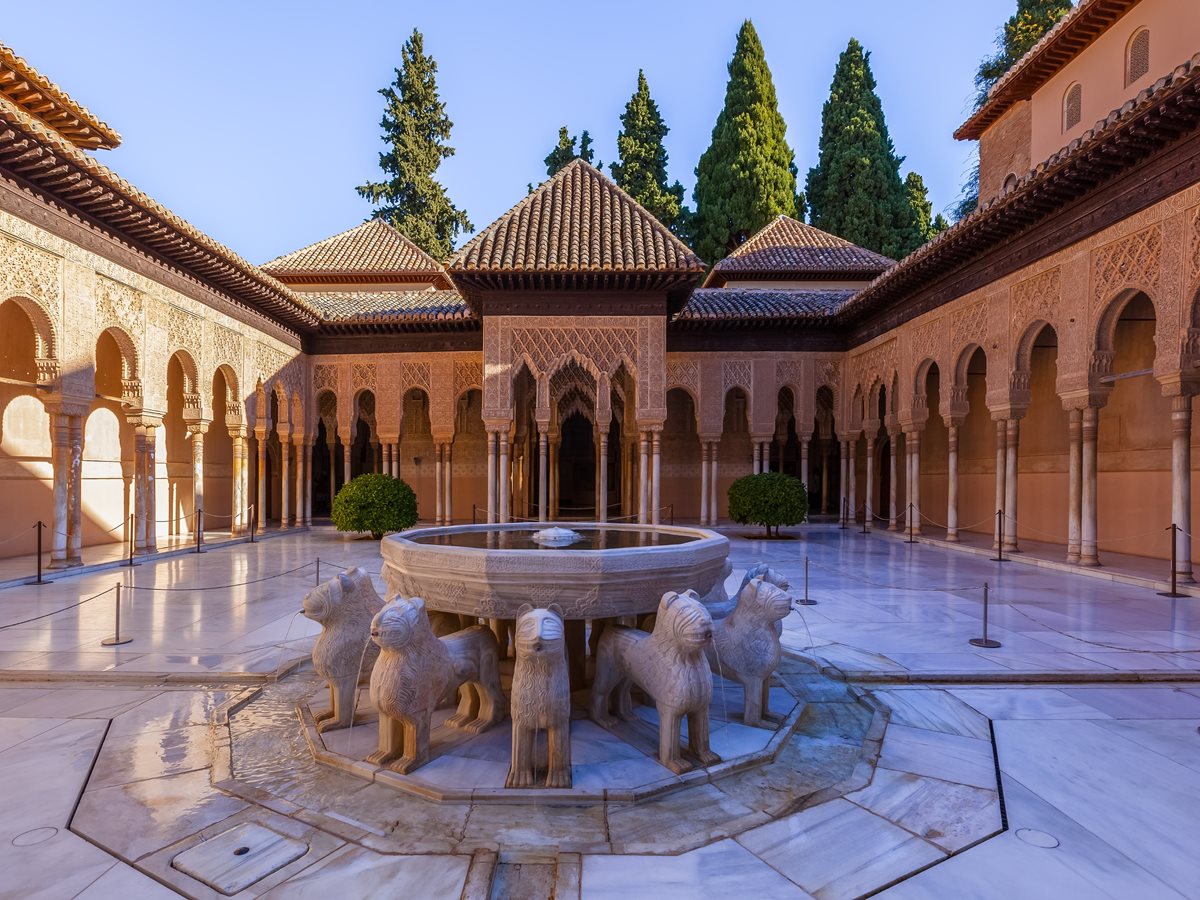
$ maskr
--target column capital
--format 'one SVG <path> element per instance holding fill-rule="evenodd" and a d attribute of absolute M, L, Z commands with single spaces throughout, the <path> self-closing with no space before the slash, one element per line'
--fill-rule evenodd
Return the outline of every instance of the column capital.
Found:
<path fill-rule="evenodd" d="M 48 414 L 72 417 L 85 417 L 89 414 L 91 406 L 91 400 L 57 393 L 52 393 L 44 397 L 43 404 Z"/>
<path fill-rule="evenodd" d="M 1105 386 L 1067 392 L 1060 394 L 1061 399 L 1064 409 L 1068 411 L 1089 409 L 1098 410 L 1104 407 L 1107 403 L 1112 390 L 1111 384 Z"/>
<path fill-rule="evenodd" d="M 202 420 L 200 421 L 186 423 L 187 432 L 194 437 L 199 436 L 202 438 L 209 428 L 210 422 Z"/>

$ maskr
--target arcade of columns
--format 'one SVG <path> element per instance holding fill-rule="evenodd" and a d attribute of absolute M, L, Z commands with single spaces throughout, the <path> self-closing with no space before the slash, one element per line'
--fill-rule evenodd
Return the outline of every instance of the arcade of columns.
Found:
<path fill-rule="evenodd" d="M 483 351 L 305 357 L 296 336 L 265 318 L 230 309 L 222 297 L 193 283 L 175 285 L 164 271 L 153 279 L 10 215 L 0 215 L 0 293 L 5 329 L 3 473 L 31 516 L 50 523 L 53 564 L 76 564 L 83 544 L 132 539 L 136 552 L 153 551 L 161 534 L 191 534 L 195 510 L 204 510 L 208 528 L 241 532 L 256 514 L 285 528 L 311 523 L 318 428 L 342 446 L 344 481 L 355 431 L 364 420 L 378 449 L 356 467 L 405 474 L 401 446 L 411 431 L 430 443 L 434 483 L 420 494 L 426 518 L 462 521 L 476 501 L 488 521 L 552 517 L 558 505 L 557 448 L 564 416 L 590 413 L 596 450 L 596 516 L 608 517 L 611 486 L 621 515 L 656 523 L 668 506 L 707 525 L 720 520 L 725 486 L 740 474 L 776 467 L 797 473 L 823 498 L 833 492 L 846 509 L 893 529 L 935 522 L 953 542 L 964 529 L 991 533 L 999 509 L 1004 548 L 1063 532 L 1069 562 L 1097 566 L 1106 521 L 1125 523 L 1131 532 L 1179 525 L 1175 551 L 1181 578 L 1191 574 L 1193 400 L 1200 382 L 1200 187 L 1193 187 L 1039 262 L 843 353 L 675 353 L 662 318 L 486 318 Z M 123 491 L 88 475 L 94 419 L 103 410 L 120 448 L 109 462 L 120 470 Z M 685 461 L 663 451 L 673 433 L 667 406 L 677 402 L 691 412 L 695 451 Z M 1022 465 L 1060 429 L 1064 475 Z M 483 449 L 460 450 L 462 408 L 477 409 Z M 1065 503 L 1044 504 L 1020 485 L 1058 485 Z M 1164 556 L 1163 542 L 1148 538 L 1113 550 Z M 428 423 L 419 427 L 401 414 L 412 395 L 420 395 Z M 617 485 L 608 485 L 610 442 L 621 434 Z M 182 433 L 191 453 L 171 451 L 170 429 Z M 1149 508 L 1163 480 L 1169 483 L 1169 502 Z M 1104 513 L 1107 492 L 1125 511 Z M 533 497 L 515 488 L 535 483 Z M 337 467 L 321 462 L 327 480 Z"/>

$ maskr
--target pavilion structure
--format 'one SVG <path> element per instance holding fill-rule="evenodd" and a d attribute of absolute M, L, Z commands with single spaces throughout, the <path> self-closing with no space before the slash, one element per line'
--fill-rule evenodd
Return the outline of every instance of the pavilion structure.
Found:
<path fill-rule="evenodd" d="M 32 553 L 32 522 L 51 524 L 54 565 L 77 565 L 85 546 L 123 540 L 148 553 L 163 535 L 264 526 L 298 528 L 325 514 L 338 486 L 362 471 L 389 471 L 415 486 L 423 518 L 436 522 L 572 519 L 723 522 L 727 486 L 740 475 L 767 470 L 793 473 L 808 483 L 814 514 L 847 515 L 869 527 L 925 531 L 954 542 L 975 532 L 1014 552 L 1027 540 L 1058 543 L 1067 562 L 1096 567 L 1107 551 L 1176 558 L 1179 577 L 1192 578 L 1195 450 L 1193 399 L 1200 384 L 1200 62 L 1200 14 L 1188 0 L 1083 0 L 1004 77 L 957 136 L 981 142 L 980 208 L 903 260 L 892 261 L 800 222 L 779 217 L 710 267 L 598 170 L 576 160 L 443 261 L 431 258 L 391 226 L 374 220 L 257 267 L 197 230 L 109 170 L 99 158 L 120 136 L 10 50 L 0 46 L 0 476 L 12 510 L 0 555 Z"/>

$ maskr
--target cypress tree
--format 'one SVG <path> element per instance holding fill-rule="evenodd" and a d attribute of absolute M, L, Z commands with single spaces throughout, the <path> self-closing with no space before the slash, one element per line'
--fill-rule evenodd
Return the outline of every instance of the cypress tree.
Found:
<path fill-rule="evenodd" d="M 897 156 L 887 130 L 867 52 L 853 37 L 836 65 L 829 98 L 823 106 L 818 165 L 807 173 L 806 193 L 813 225 L 884 255 L 900 259 L 922 242 L 915 225 L 912 205 L 898 171 L 902 158 Z"/>
<path fill-rule="evenodd" d="M 435 174 L 442 160 L 453 155 L 455 150 L 446 144 L 453 125 L 439 96 L 436 83 L 437 64 L 433 58 L 424 54 L 422 34 L 415 29 L 403 46 L 401 67 L 395 70 L 395 82 L 378 91 L 386 100 L 381 126 L 387 150 L 379 155 L 380 166 L 386 177 L 380 182 L 368 182 L 356 188 L 358 194 L 377 207 L 371 216 L 386 221 L 439 261 L 449 256 L 459 232 L 474 230 L 466 212 L 454 206 Z"/>
<path fill-rule="evenodd" d="M 797 195 L 794 156 L 785 139 L 786 125 L 778 110 L 776 92 L 759 38 L 750 20 L 746 20 L 739 31 L 736 48 L 728 68 L 729 73 L 724 106 L 713 129 L 711 143 L 695 168 L 697 179 L 693 197 L 698 207 L 689 225 L 693 246 L 702 258 L 714 263 L 780 214 L 803 215 L 802 199 Z"/>
<path fill-rule="evenodd" d="M 583 131 L 579 138 L 579 151 L 576 152 L 576 137 L 569 134 L 569 129 L 565 125 L 560 127 L 557 144 L 545 158 L 544 162 L 547 168 L 547 174 L 551 177 L 576 158 L 581 158 L 590 163 L 594 158 L 593 142 L 587 130 Z"/>
<path fill-rule="evenodd" d="M 914 229 L 916 238 L 919 242 L 917 246 L 926 242 L 936 235 L 940 229 L 935 227 L 932 215 L 932 205 L 928 198 L 928 192 L 922 177 L 917 172 L 910 172 L 906 177 L 904 183 L 914 221 Z"/>
<path fill-rule="evenodd" d="M 975 77 L 976 96 L 973 110 L 977 110 L 983 105 L 992 86 L 1044 36 L 1072 7 L 1070 0 L 1017 0 L 1017 10 L 1005 23 L 996 39 L 996 52 L 982 61 Z M 979 200 L 979 163 L 976 157 L 968 171 L 959 200 L 955 203 L 953 211 L 955 218 L 961 218 L 975 210 Z"/>
<path fill-rule="evenodd" d="M 678 233 L 682 225 L 683 186 L 677 181 L 667 186 L 668 155 L 662 142 L 669 131 L 651 95 L 643 71 L 639 70 L 637 88 L 629 101 L 621 118 L 622 129 L 617 138 L 618 160 L 609 166 L 615 182 L 668 228 Z"/>

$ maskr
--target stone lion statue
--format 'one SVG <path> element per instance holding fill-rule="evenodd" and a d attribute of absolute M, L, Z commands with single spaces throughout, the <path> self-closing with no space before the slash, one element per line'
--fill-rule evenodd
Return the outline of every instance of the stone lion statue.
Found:
<path fill-rule="evenodd" d="M 544 731 L 547 736 L 546 777 L 545 786 L 551 788 L 568 788 L 572 785 L 570 734 L 570 693 L 564 624 L 561 612 L 556 608 L 534 609 L 526 604 L 521 610 L 514 628 L 515 663 L 510 699 L 512 726 L 512 759 L 506 787 L 528 787 L 534 785 L 537 765 L 536 734 Z"/>
<path fill-rule="evenodd" d="M 434 710 L 458 693 L 460 700 L 457 712 L 445 724 L 478 734 L 503 718 L 507 704 L 500 688 L 496 639 L 489 630 L 477 625 L 439 639 L 432 631 L 423 599 L 397 598 L 382 608 L 371 622 L 370 636 L 381 649 L 370 680 L 370 696 L 379 714 L 379 749 L 366 760 L 377 765 L 389 764 L 393 770 L 407 774 L 428 761 L 431 718 Z"/>
<path fill-rule="evenodd" d="M 657 612 L 654 630 L 649 634 L 629 626 L 613 625 L 605 629 L 598 644 L 595 679 L 592 687 L 590 715 L 597 723 L 608 727 L 616 723 L 609 710 L 613 708 L 620 719 L 632 719 L 631 684 L 655 699 L 659 720 L 659 762 L 677 775 L 691 767 L 683 760 L 680 747 L 682 719 L 687 716 L 689 749 L 705 767 L 721 761 L 710 747 L 709 711 L 714 683 L 704 652 L 713 640 L 713 621 L 695 591 L 669 592 L 662 596 Z"/>
<path fill-rule="evenodd" d="M 304 597 L 302 610 L 305 616 L 323 626 L 312 650 L 313 669 L 328 682 L 331 705 L 329 710 L 313 717 L 320 732 L 348 727 L 352 724 L 358 683 L 369 675 L 378 655 L 378 647 L 370 640 L 371 620 L 384 605 L 368 574 L 357 568 L 351 568 L 315 588 Z"/>
<path fill-rule="evenodd" d="M 765 563 L 759 563 L 747 569 L 736 593 L 727 597 L 724 592 L 724 579 L 720 580 L 702 601 L 715 620 L 724 618 L 731 614 L 738 602 L 742 592 L 753 579 L 759 578 L 787 592 L 790 588 L 789 580 L 785 576 Z M 781 624 L 778 633 L 782 632 Z"/>
<path fill-rule="evenodd" d="M 768 711 L 770 677 L 778 665 L 781 655 L 781 642 L 776 626 L 792 611 L 792 599 L 786 591 L 760 575 L 744 583 L 732 612 L 724 618 L 715 620 L 713 624 L 714 640 L 705 652 L 712 672 L 739 682 L 744 690 L 744 724 L 758 726 L 775 720 Z"/>

